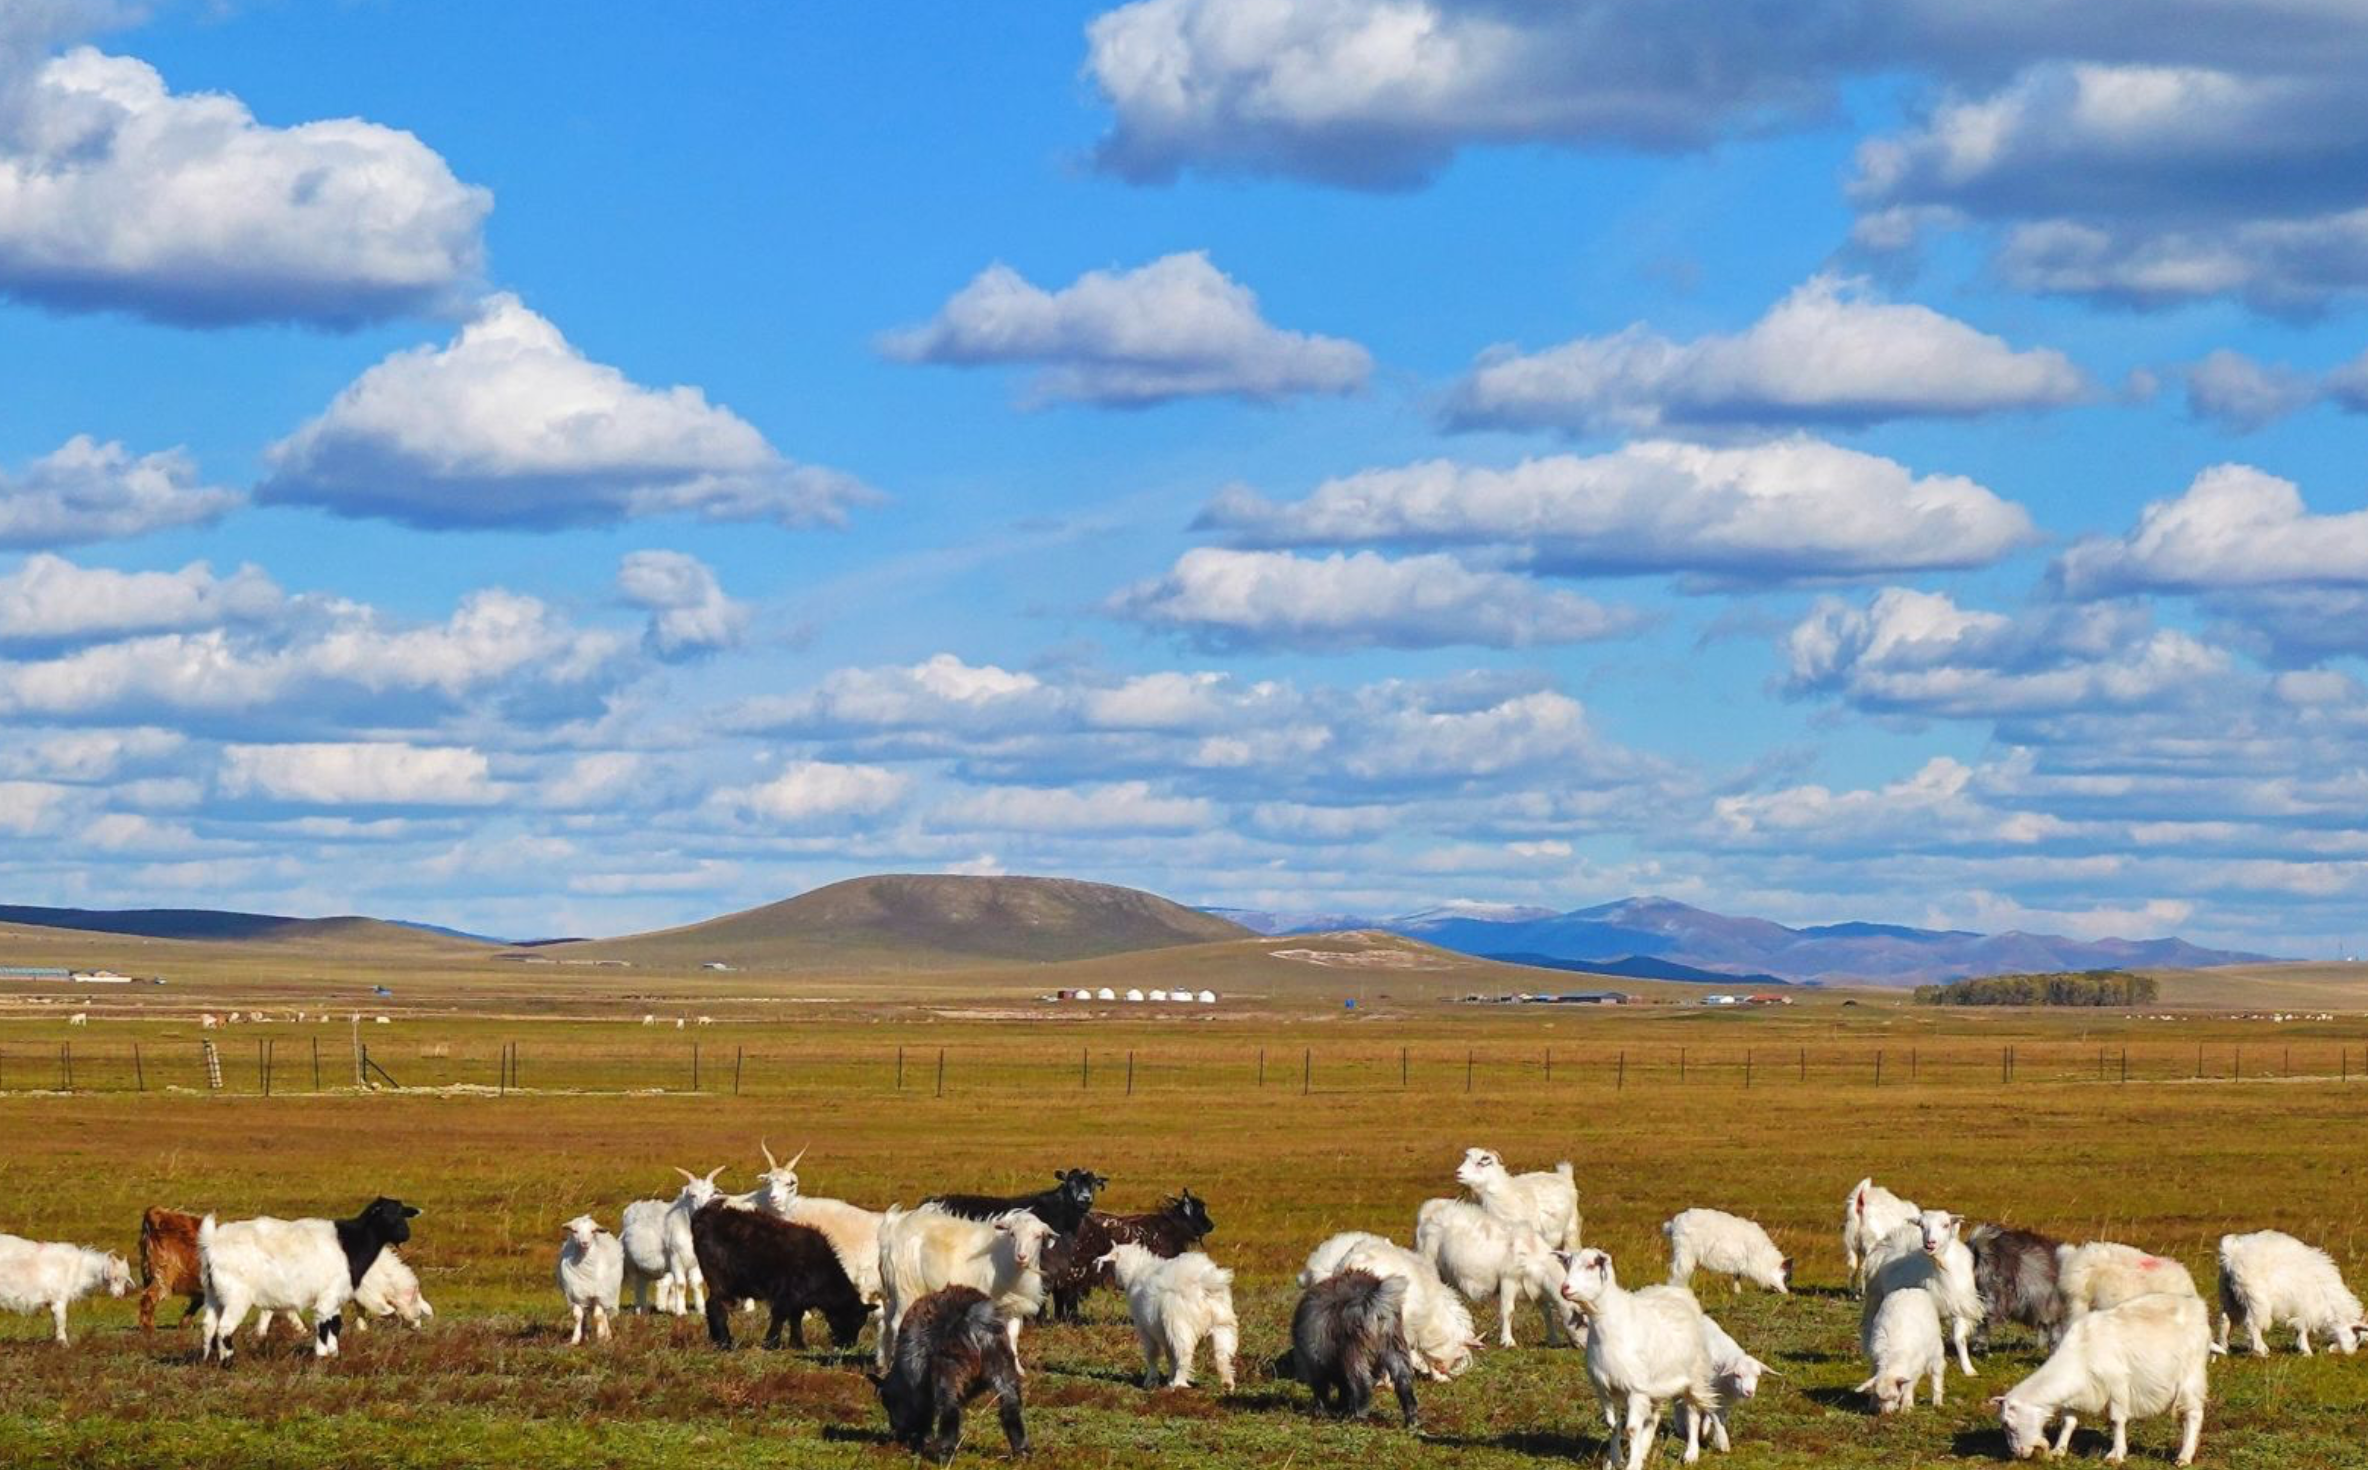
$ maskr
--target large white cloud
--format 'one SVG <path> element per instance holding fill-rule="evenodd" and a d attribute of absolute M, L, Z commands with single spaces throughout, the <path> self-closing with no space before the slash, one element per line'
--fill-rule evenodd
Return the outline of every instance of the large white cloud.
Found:
<path fill-rule="evenodd" d="M 727 596 L 713 570 L 691 555 L 675 551 L 647 550 L 630 553 L 621 561 L 617 582 L 619 594 L 626 602 L 651 613 L 644 643 L 662 660 L 683 660 L 739 644 L 752 617 L 749 608 Z"/>
<path fill-rule="evenodd" d="M 786 461 L 752 425 L 686 385 L 657 390 L 635 384 L 616 368 L 588 360 L 550 323 L 507 294 L 489 298 L 449 345 L 400 351 L 361 374 L 322 414 L 270 448 L 271 474 L 256 493 L 265 502 L 316 504 L 346 515 L 380 516 L 423 527 L 555 528 L 666 514 L 690 514 L 713 520 L 768 520 L 791 526 L 833 524 L 873 493 L 844 473 Z"/>
<path fill-rule="evenodd" d="M 1638 627 L 1640 615 L 1568 592 L 1543 589 L 1518 575 L 1472 570 L 1449 555 L 1431 554 L 1392 560 L 1370 551 L 1310 558 L 1282 552 L 1197 548 L 1185 553 L 1165 576 L 1125 589 L 1105 605 L 1113 615 L 1181 633 L 1198 644 L 1216 649 L 1274 647 L 1330 652 L 1369 647 L 1412 648 L 1471 645 L 1512 648 L 1580 642 L 1619 636 Z"/>
<path fill-rule="evenodd" d="M 1924 306 L 1875 300 L 1860 283 L 1823 274 L 1798 287 L 1744 332 L 1677 343 L 1640 325 L 1610 336 L 1580 339 L 1531 354 L 1507 346 L 1489 350 L 1451 394 L 1447 416 L 1451 427 L 1552 428 L 1580 433 L 1731 432 L 1746 429 L 1816 425 L 1859 426 L 1896 418 L 1971 416 L 2063 406 L 2090 394 L 2090 380 L 2062 354 L 2051 349 L 2022 349 Z"/>
<path fill-rule="evenodd" d="M 1673 572 L 1736 582 L 1867 577 L 1904 570 L 1984 566 L 2037 539 L 2027 512 L 1967 478 L 1916 475 L 1895 461 L 1804 437 L 1734 449 L 1652 441 L 1593 456 L 1551 456 L 1499 470 L 1440 460 L 1362 472 L 1326 482 L 1303 502 L 1277 505 L 1241 488 L 1220 495 L 1201 522 L 1257 546 L 1389 544 L 1416 547 L 1488 545 L 1516 548 L 1539 570 L 1636 574 Z"/>
<path fill-rule="evenodd" d="M 193 463 L 183 452 L 166 451 L 136 456 L 119 443 L 100 443 L 87 436 L 75 436 L 55 451 L 33 461 L 17 476 L 0 475 L 0 547 L 58 546 L 139 535 L 154 530 L 212 522 L 240 501 L 237 492 L 201 484 Z"/>
<path fill-rule="evenodd" d="M 1130 271 L 1092 271 L 1057 291 L 1043 290 L 1003 264 L 992 265 L 951 298 L 930 323 L 883 336 L 882 351 L 898 360 L 961 366 L 1023 364 L 1038 368 L 1028 391 L 1032 402 L 1077 401 L 1132 408 L 1187 397 L 1227 396 L 1268 402 L 1304 394 L 1342 394 L 1362 387 L 1371 372 L 1371 356 L 1353 341 L 1279 329 L 1263 319 L 1254 293 L 1217 269 L 1202 251 L 1169 255 Z"/>
<path fill-rule="evenodd" d="M 0 643 L 34 644 L 71 642 L 136 633 L 253 622 L 279 615 L 287 605 L 286 595 L 259 566 L 245 564 L 227 578 L 217 577 L 206 562 L 192 562 L 176 572 L 126 572 L 82 566 L 52 554 L 36 553 L 0 579 Z"/>
<path fill-rule="evenodd" d="M 946 802 L 931 815 L 932 824 L 946 830 L 969 832 L 1179 832 L 1206 829 L 1218 821 L 1218 809 L 1206 799 L 1163 794 L 1142 781 L 1083 787 L 1003 787 L 974 792 Z"/>
<path fill-rule="evenodd" d="M 219 782 L 225 794 L 312 805 L 386 805 L 481 806 L 500 799 L 504 788 L 490 779 L 490 762 L 482 752 L 462 747 L 430 747 L 391 742 L 316 742 L 283 744 L 234 744 L 223 747 Z"/>
<path fill-rule="evenodd" d="M 482 225 L 492 200 L 485 190 L 458 182 L 443 159 L 409 133 L 350 117 L 275 128 L 258 122 L 238 99 L 219 93 L 175 94 L 147 63 L 82 46 L 49 58 L 0 44 L 0 292 L 64 309 L 118 309 L 184 325 L 293 319 L 334 326 L 449 308 L 483 271 Z"/>
<path fill-rule="evenodd" d="M 712 804 L 768 825 L 797 826 L 883 812 L 903 801 L 912 784 L 910 776 L 878 766 L 820 761 L 799 761 L 788 764 L 776 776 L 755 785 L 718 791 Z"/>
<path fill-rule="evenodd" d="M 2100 596 L 2140 590 L 2210 592 L 2257 588 L 2368 586 L 2368 511 L 2324 515 L 2311 513 L 2295 483 L 2244 464 L 2224 464 L 2202 471 L 2181 495 L 2147 505 L 2135 527 L 2122 538 L 2090 540 L 2067 551 L 2053 571 L 2057 582 L 2072 596 Z"/>

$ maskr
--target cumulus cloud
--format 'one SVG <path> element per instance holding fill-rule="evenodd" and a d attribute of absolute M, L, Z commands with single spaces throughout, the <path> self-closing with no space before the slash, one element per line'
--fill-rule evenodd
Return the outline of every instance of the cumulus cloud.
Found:
<path fill-rule="evenodd" d="M 1208 828 L 1217 821 L 1217 809 L 1205 799 L 1163 795 L 1141 780 L 1089 787 L 1002 787 L 980 791 L 948 801 L 931 816 L 932 825 L 952 832 L 1185 832 Z"/>
<path fill-rule="evenodd" d="M 713 571 L 693 556 L 676 551 L 648 550 L 630 553 L 622 560 L 617 581 L 619 594 L 626 602 L 651 613 L 644 644 L 662 660 L 680 661 L 739 644 L 751 619 L 748 607 L 727 597 Z"/>
<path fill-rule="evenodd" d="M 2052 574 L 2067 595 L 2095 597 L 2144 590 L 2196 592 L 2287 586 L 2368 586 L 2368 512 L 2313 515 L 2295 483 L 2247 465 L 2225 464 L 2203 470 L 2181 495 L 2147 505 L 2135 527 L 2122 538 L 2088 540 L 2064 553 Z"/>
<path fill-rule="evenodd" d="M 48 553 L 35 553 L 11 573 L 0 575 L 0 644 L 62 644 L 139 633 L 262 621 L 280 614 L 288 604 L 284 593 L 260 567 L 247 563 L 227 578 L 217 577 L 206 562 L 192 562 L 175 572 L 126 572 L 83 566 Z"/>
<path fill-rule="evenodd" d="M 218 782 L 224 794 L 314 805 L 481 806 L 500 799 L 504 789 L 490 779 L 490 763 L 484 754 L 464 747 L 430 747 L 391 742 L 236 744 L 223 746 Z"/>
<path fill-rule="evenodd" d="M 774 778 L 756 785 L 720 790 L 711 800 L 714 805 L 760 823 L 790 826 L 807 826 L 853 816 L 877 815 L 901 803 L 911 786 L 911 777 L 879 766 L 801 760 L 785 766 Z"/>
<path fill-rule="evenodd" d="M 1640 616 L 1572 593 L 1544 590 L 1518 575 L 1471 570 L 1451 556 L 1432 554 L 1392 560 L 1370 551 L 1308 559 L 1285 552 L 1197 548 L 1183 555 L 1167 575 L 1123 590 L 1105 605 L 1111 615 L 1174 631 L 1209 649 L 1286 648 L 1328 652 L 1370 647 L 1411 648 L 1470 645 L 1510 648 L 1582 642 L 1618 636 L 1639 626 Z"/>
<path fill-rule="evenodd" d="M 1200 524 L 1260 547 L 1375 544 L 1423 547 L 1488 545 L 1515 548 L 1540 572 L 1625 574 L 1676 573 L 1738 583 L 1843 578 L 1988 565 L 2037 538 L 2027 512 L 1963 476 L 1917 476 L 1895 461 L 1802 437 L 1746 447 L 1716 448 L 1662 441 L 1635 443 L 1603 455 L 1537 457 L 1505 470 L 1439 460 L 1363 472 L 1326 482 L 1303 502 L 1277 505 L 1241 488 L 1224 493 L 1204 512 Z"/>
<path fill-rule="evenodd" d="M 175 94 L 148 63 L 83 47 L 48 57 L 38 48 L 0 46 L 0 292 L 61 310 L 113 309 L 184 325 L 290 320 L 342 328 L 388 317 L 444 310 L 481 275 L 488 191 L 459 182 L 441 157 L 407 132 L 352 118 L 276 127 L 260 124 L 238 99 L 221 93 Z"/>
<path fill-rule="evenodd" d="M 789 527 L 837 523 L 874 493 L 846 474 L 785 460 L 753 426 L 689 386 L 653 390 L 634 383 L 616 368 L 588 360 L 550 323 L 507 294 L 488 298 L 448 346 L 404 349 L 367 370 L 320 415 L 268 450 L 271 473 L 256 493 L 265 502 L 313 504 L 350 516 L 378 516 L 425 528 L 550 529 L 671 513 L 724 521 L 769 520 Z"/>
<path fill-rule="evenodd" d="M 2256 431 L 2311 405 L 2320 396 L 2320 388 L 2309 376 L 2281 366 L 2262 363 L 2233 350 L 2218 349 L 2184 369 L 2188 416 L 2240 434 Z"/>
<path fill-rule="evenodd" d="M 1023 364 L 1038 368 L 1027 393 L 1032 403 L 1066 401 L 1135 408 L 1187 397 L 1230 396 L 1266 403 L 1300 395 L 1348 393 L 1363 386 L 1371 371 L 1371 356 L 1353 341 L 1279 329 L 1263 319 L 1255 294 L 1217 269 L 1203 252 L 1172 254 L 1130 271 L 1092 271 L 1058 291 L 1045 291 L 1003 264 L 992 265 L 951 298 L 929 324 L 886 334 L 882 351 L 896 360 L 959 366 Z"/>
<path fill-rule="evenodd" d="M 1677 343 L 1640 325 L 1610 336 L 1580 339 L 1532 354 L 1502 346 L 1486 352 L 1449 398 L 1446 421 L 1453 428 L 1553 428 L 1575 433 L 1714 433 L 1813 425 L 1855 427 L 1898 418 L 1972 416 L 2058 407 L 2081 400 L 2094 390 L 2087 376 L 2055 349 L 2022 349 L 1924 306 L 1873 300 L 1864 283 L 1822 274 L 1799 286 L 1744 332 Z"/>
<path fill-rule="evenodd" d="M 237 492 L 201 484 L 192 460 L 178 450 L 135 456 L 121 444 L 76 436 L 51 453 L 33 461 L 17 476 L 0 475 L 0 547 L 56 546 L 135 536 L 154 530 L 213 522 L 241 500 Z"/>

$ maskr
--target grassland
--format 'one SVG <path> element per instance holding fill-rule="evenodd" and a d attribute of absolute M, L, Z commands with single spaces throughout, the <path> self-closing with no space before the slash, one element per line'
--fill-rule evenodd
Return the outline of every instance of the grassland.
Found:
<path fill-rule="evenodd" d="M 1738 1414 L 1735 1465 L 1840 1469 L 1995 1462 L 2003 1447 L 1985 1404 L 2037 1361 L 2030 1342 L 2009 1334 L 1941 1411 L 1877 1422 L 1846 1392 L 1862 1375 L 1834 1234 L 1841 1195 L 1865 1172 L 1969 1213 L 2175 1253 L 2208 1283 L 2213 1239 L 2227 1228 L 2283 1227 L 2327 1245 L 2356 1281 L 2368 1268 L 2361 1118 L 2368 1113 L 2368 1018 L 2277 1024 L 2194 1012 L 2166 1022 L 2111 1014 L 1943 1013 L 1868 994 L 1738 1015 L 1665 1005 L 1602 1013 L 1445 1005 L 1434 999 L 1484 974 L 1396 968 L 1429 958 L 1320 967 L 1247 943 L 1179 959 L 1240 999 L 1189 1014 L 1034 1002 L 1051 969 L 884 985 L 877 976 L 787 985 L 777 977 L 502 968 L 435 955 L 301 958 L 176 953 L 167 989 L 70 995 L 93 1019 L 68 1028 L 63 1005 L 0 1008 L 0 1229 L 129 1249 L 148 1203 L 287 1214 L 347 1210 L 380 1190 L 425 1206 L 413 1255 L 439 1316 L 422 1333 L 374 1332 L 325 1367 L 283 1342 L 220 1372 L 195 1365 L 193 1333 L 138 1334 L 128 1301 L 77 1308 L 73 1348 L 52 1350 L 38 1318 L 0 1318 L 0 1463 L 12 1466 L 901 1465 L 853 1362 L 827 1351 L 715 1354 L 690 1321 L 632 1320 L 601 1349 L 567 1350 L 548 1273 L 560 1220 L 667 1190 L 675 1163 L 747 1181 L 760 1139 L 812 1149 L 802 1167 L 809 1189 L 878 1204 L 950 1185 L 1032 1188 L 1054 1167 L 1088 1162 L 1112 1177 L 1111 1205 L 1142 1209 L 1187 1183 L 1212 1201 L 1214 1255 L 1238 1268 L 1247 1360 L 1283 1346 L 1294 1270 L 1312 1243 L 1343 1227 L 1404 1233 L 1468 1144 L 1486 1141 L 1522 1166 L 1577 1162 L 1590 1242 L 1611 1249 L 1631 1284 L 1657 1276 L 1660 1220 L 1710 1202 L 1756 1215 L 1800 1261 L 1798 1296 L 1705 1294 L 1714 1314 L 1785 1374 Z M 1593 1459 L 1600 1446 L 1580 1355 L 1565 1349 L 1489 1350 L 1465 1379 L 1424 1389 L 1422 1433 L 1311 1419 L 1303 1390 L 1250 1373 L 1236 1394 L 1143 1392 L 1118 1302 L 1101 1295 L 1086 1326 L 1029 1330 L 1030 1422 L 1043 1466 L 1541 1466 Z M 2368 1363 L 2284 1355 L 2216 1364 L 2205 1462 L 2246 1468 L 2367 1465 Z M 384 981 L 393 1024 L 359 1031 L 404 1090 L 340 1090 L 352 988 Z M 194 1008 L 237 997 L 279 1008 L 337 999 L 338 1022 L 198 1031 Z M 224 1051 L 227 1087 L 208 1093 L 186 1060 L 209 1035 Z M 32 1092 L 63 1043 L 77 1052 L 77 1093 Z M 718 1018 L 681 1032 L 638 1023 L 662 999 Z M 134 1040 L 163 1069 L 138 1093 L 112 1067 Z M 256 1039 L 273 1043 L 276 1096 L 255 1096 Z M 2141 1460 L 2165 1456 L 2170 1426 L 2155 1421 L 2134 1436 Z M 989 1416 L 964 1455 L 1001 1455 Z M 326 1091 L 311 1092 L 310 1041 L 327 1053 Z M 523 1091 L 505 1091 L 500 1058 L 514 1044 Z M 1315 969 L 1307 986 L 1254 987 Z"/>

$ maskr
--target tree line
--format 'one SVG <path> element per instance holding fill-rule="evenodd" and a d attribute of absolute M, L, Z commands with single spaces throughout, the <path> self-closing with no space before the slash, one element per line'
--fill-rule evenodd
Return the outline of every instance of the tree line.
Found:
<path fill-rule="evenodd" d="M 1913 997 L 1918 1004 L 1976 1006 L 2124 1007 L 2154 1003 L 2160 987 L 2153 977 L 2112 970 L 2091 970 L 2078 972 L 2000 975 L 1917 987 Z"/>

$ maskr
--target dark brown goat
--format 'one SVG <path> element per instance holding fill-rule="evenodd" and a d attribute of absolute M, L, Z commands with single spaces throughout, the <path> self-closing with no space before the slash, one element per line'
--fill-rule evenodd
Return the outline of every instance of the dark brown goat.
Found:
<path fill-rule="evenodd" d="M 984 1293 L 968 1286 L 950 1286 L 926 1295 L 907 1312 L 895 1336 L 892 1364 L 886 1374 L 872 1376 L 894 1439 L 941 1464 L 950 1461 L 960 1441 L 964 1405 L 986 1391 L 996 1394 L 1000 1421 L 1013 1456 L 1025 1455 L 1029 1448 L 1023 1417 L 1020 1369 L 1003 1322 Z"/>
<path fill-rule="evenodd" d="M 1990 1330 L 2012 1321 L 2035 1329 L 2052 1348 L 2063 1331 L 2064 1305 L 2058 1285 L 2058 1240 L 2035 1232 L 1985 1222 L 1964 1236 L 1975 1261 L 1975 1283 L 1986 1313 L 1975 1342 L 1986 1349 Z"/>
<path fill-rule="evenodd" d="M 1153 1213 L 1128 1216 L 1089 1211 L 1074 1232 L 1057 1240 L 1046 1252 L 1044 1274 L 1055 1320 L 1079 1320 L 1084 1298 L 1096 1287 L 1115 1285 L 1109 1268 L 1098 1263 L 1119 1243 L 1139 1244 L 1159 1257 L 1172 1259 L 1193 1248 L 1215 1228 L 1203 1202 L 1186 1188 Z"/>
<path fill-rule="evenodd" d="M 200 1216 L 159 1207 L 150 1207 L 143 1215 L 138 1243 L 142 1287 L 137 1316 L 142 1332 L 153 1332 L 157 1305 L 168 1296 L 181 1295 L 187 1299 L 181 1323 L 185 1324 L 203 1308 L 204 1288 L 197 1243 Z"/>
<path fill-rule="evenodd" d="M 734 1346 L 728 1320 L 731 1305 L 747 1299 L 765 1303 L 771 1312 L 764 1346 L 777 1348 L 786 1327 L 792 1346 L 804 1348 L 803 1317 L 807 1310 L 819 1310 L 826 1318 L 835 1347 L 853 1345 L 870 1314 L 826 1236 L 814 1229 L 718 1201 L 699 1208 L 690 1221 L 694 1252 L 708 1290 L 706 1317 L 712 1342 L 726 1350 Z"/>

